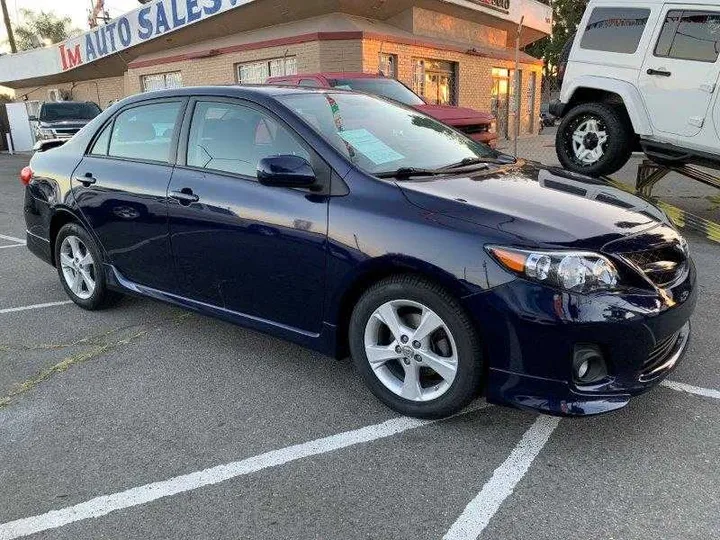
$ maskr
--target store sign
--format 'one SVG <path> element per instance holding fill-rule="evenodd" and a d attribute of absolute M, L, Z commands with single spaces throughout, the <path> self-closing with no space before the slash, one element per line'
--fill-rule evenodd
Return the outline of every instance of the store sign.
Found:
<path fill-rule="evenodd" d="M 207 18 L 253 1 L 255 0 L 160 0 L 113 20 L 109 23 L 83 35 L 63 42 L 58 48 L 62 70 L 65 71 L 110 55 Z"/>

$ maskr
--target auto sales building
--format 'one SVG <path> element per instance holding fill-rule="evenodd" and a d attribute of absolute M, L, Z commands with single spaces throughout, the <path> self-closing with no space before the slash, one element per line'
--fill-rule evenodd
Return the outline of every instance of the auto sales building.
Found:
<path fill-rule="evenodd" d="M 154 0 L 90 32 L 46 48 L 0 57 L 0 84 L 14 88 L 17 99 L 32 103 L 58 99 L 91 100 L 105 108 L 109 103 L 135 93 L 169 87 L 216 84 L 261 83 L 269 76 L 300 73 L 353 71 L 380 72 L 400 80 L 431 103 L 454 104 L 496 113 L 500 135 L 505 135 L 513 117 L 515 41 L 521 16 L 524 21 L 520 38 L 522 47 L 549 34 L 551 26 L 551 9 L 546 1 L 528 0 Z M 542 62 L 521 52 L 518 108 L 521 120 L 521 132 L 529 133 L 536 129 L 539 112 Z"/>

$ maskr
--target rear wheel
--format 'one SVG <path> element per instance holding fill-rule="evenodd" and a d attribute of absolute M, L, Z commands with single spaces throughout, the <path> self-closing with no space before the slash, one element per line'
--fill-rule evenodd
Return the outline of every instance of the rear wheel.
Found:
<path fill-rule="evenodd" d="M 482 364 L 479 339 L 468 316 L 456 300 L 442 288 L 421 278 L 410 276 L 397 276 L 382 281 L 371 288 L 361 297 L 352 314 L 350 325 L 350 345 L 354 364 L 373 393 L 387 405 L 403 414 L 426 418 L 442 417 L 457 412 L 479 392 Z"/>
<path fill-rule="evenodd" d="M 96 243 L 83 227 L 73 222 L 62 227 L 57 235 L 55 245 L 55 259 L 58 273 L 62 284 L 67 294 L 71 300 L 81 307 L 88 310 L 95 310 L 110 305 L 118 299 L 120 295 L 113 291 L 108 290 L 102 265 L 102 259 Z"/>
<path fill-rule="evenodd" d="M 573 108 L 564 118 L 558 130 L 556 138 L 556 150 L 558 158 L 564 167 L 572 171 L 592 176 L 600 176 L 614 173 L 624 166 L 631 156 L 633 132 L 629 119 L 620 107 L 602 103 L 586 103 Z"/>

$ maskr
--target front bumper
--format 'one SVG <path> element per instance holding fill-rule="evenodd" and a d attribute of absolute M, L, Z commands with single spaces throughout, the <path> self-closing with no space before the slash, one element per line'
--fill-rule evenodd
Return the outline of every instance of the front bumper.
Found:
<path fill-rule="evenodd" d="M 691 262 L 686 280 L 659 294 L 646 293 L 628 295 L 606 294 L 580 295 L 554 290 L 520 279 L 497 288 L 465 299 L 465 304 L 476 320 L 484 343 L 487 369 L 486 394 L 488 401 L 565 416 L 582 416 L 609 412 L 625 406 L 633 396 L 650 390 L 668 375 L 682 359 L 690 339 L 689 320 L 696 304 L 695 269 Z M 583 343 L 599 345 L 608 366 L 608 376 L 592 386 L 574 383 L 572 367 L 574 346 Z"/>
<path fill-rule="evenodd" d="M 466 135 L 470 138 L 475 141 L 483 143 L 488 145 L 493 149 L 496 147 L 498 138 L 496 133 L 487 131 Z"/>

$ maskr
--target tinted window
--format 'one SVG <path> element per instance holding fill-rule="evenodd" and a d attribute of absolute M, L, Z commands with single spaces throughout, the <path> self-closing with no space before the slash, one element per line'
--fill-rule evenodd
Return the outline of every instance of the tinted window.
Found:
<path fill-rule="evenodd" d="M 116 117 L 109 146 L 109 156 L 154 161 L 169 161 L 172 138 L 181 104 L 177 102 L 164 102 L 135 107 L 121 113 Z"/>
<path fill-rule="evenodd" d="M 92 147 L 90 154 L 95 155 L 107 155 L 108 151 L 108 144 L 110 139 L 110 135 L 112 127 L 112 123 L 109 123 L 102 131 L 102 132 L 98 137 Z"/>
<path fill-rule="evenodd" d="M 55 103 L 46 103 L 42 105 L 40 116 L 40 121 L 51 122 L 70 120 L 91 120 L 100 114 L 101 110 L 97 104 L 90 102 L 83 103 L 67 102 L 59 102 Z"/>
<path fill-rule="evenodd" d="M 309 154 L 285 128 L 272 118 L 252 108 L 228 103 L 210 102 L 200 102 L 195 106 L 189 137 L 187 155 L 187 165 L 233 173 L 255 178 L 259 160 L 274 155 L 297 155 L 309 159 Z"/>
<path fill-rule="evenodd" d="M 330 86 L 338 88 L 358 91 L 376 95 L 394 100 L 410 106 L 423 105 L 423 100 L 401 83 L 394 79 L 374 78 L 360 78 L 356 79 L 339 79 L 330 81 Z"/>
<path fill-rule="evenodd" d="M 655 51 L 655 56 L 706 62 L 715 62 L 718 58 L 718 54 L 720 50 L 720 12 L 694 11 L 684 11 L 677 10 L 669 12 L 663 26 Z"/>
<path fill-rule="evenodd" d="M 616 8 L 596 8 L 592 12 L 581 41 L 581 48 L 586 49 L 631 54 L 636 52 L 650 14 L 650 10 L 644 9 Z"/>
<path fill-rule="evenodd" d="M 497 155 L 487 147 L 468 138 L 437 120 L 395 104 L 366 94 L 338 93 L 312 93 L 285 95 L 277 98 L 305 121 L 349 160 L 370 173 L 388 172 L 403 167 L 435 168 L 457 163 L 467 158 L 490 157 Z"/>
<path fill-rule="evenodd" d="M 299 86 L 306 87 L 321 87 L 321 85 L 317 80 L 313 79 L 301 79 L 299 82 Z"/>

